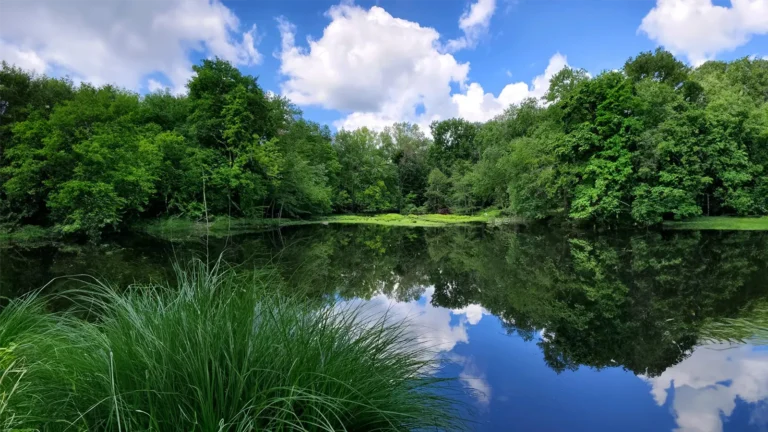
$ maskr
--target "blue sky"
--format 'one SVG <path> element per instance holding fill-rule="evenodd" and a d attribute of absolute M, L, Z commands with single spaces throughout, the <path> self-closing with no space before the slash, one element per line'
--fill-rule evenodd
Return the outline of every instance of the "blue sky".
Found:
<path fill-rule="evenodd" d="M 591 1 L 569 0 L 515 0 L 499 0 L 496 12 L 491 19 L 489 31 L 473 50 L 463 50 L 454 54 L 457 60 L 470 63 L 469 79 L 482 83 L 484 90 L 497 94 L 510 82 L 523 81 L 528 83 L 543 72 L 551 56 L 557 52 L 564 54 L 571 66 L 584 68 L 594 74 L 607 69 L 619 68 L 630 57 L 644 50 L 652 50 L 658 45 L 644 35 L 637 34 L 641 19 L 654 7 L 654 0 L 603 0 Z M 274 21 L 274 16 L 284 16 L 298 27 L 297 40 L 303 42 L 308 37 L 319 38 L 330 21 L 324 12 L 339 2 L 298 0 L 279 2 L 260 2 L 260 8 L 243 1 L 225 2 L 246 22 L 254 22 L 263 31 L 261 45 L 266 55 L 263 64 L 241 69 L 259 77 L 263 87 L 279 92 L 283 77 L 279 74 L 280 61 L 271 55 L 280 45 L 280 36 Z M 381 0 L 354 2 L 365 9 L 378 5 L 394 16 L 434 28 L 445 38 L 458 38 L 462 33 L 457 24 L 459 18 L 471 3 L 464 0 Z M 304 106 L 305 115 L 319 121 L 332 122 L 339 117 L 338 112 Z M 742 47 L 738 56 L 755 54 L 747 47 Z M 763 40 L 764 50 L 768 56 L 768 40 Z M 732 58 L 724 54 L 721 58 Z"/>
<path fill-rule="evenodd" d="M 457 116 L 481 122 L 498 114 L 509 104 L 544 93 L 550 76 L 565 66 L 584 68 L 592 74 L 620 67 L 631 55 L 663 45 L 684 61 L 696 66 L 707 59 L 730 59 L 747 56 L 768 56 L 768 0 L 365 0 L 336 2 L 321 0 L 177 0 L 96 2 L 92 0 L 0 0 L 0 59 L 50 75 L 65 75 L 99 84 L 113 83 L 141 92 L 167 87 L 182 93 L 193 64 L 205 57 L 219 56 L 233 62 L 244 72 L 258 77 L 263 88 L 292 98 L 310 119 L 336 127 L 382 127 L 395 121 L 409 121 L 426 126 L 431 120 Z"/>

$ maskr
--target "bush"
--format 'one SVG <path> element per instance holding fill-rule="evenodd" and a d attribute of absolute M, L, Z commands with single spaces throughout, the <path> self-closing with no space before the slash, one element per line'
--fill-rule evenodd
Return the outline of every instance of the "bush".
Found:
<path fill-rule="evenodd" d="M 392 323 L 383 318 L 365 318 L 358 309 L 341 309 L 333 305 L 313 303 L 269 289 L 269 276 L 257 271 L 242 275 L 197 261 L 177 271 L 177 289 L 164 285 L 134 286 L 122 293 L 104 284 L 88 284 L 86 289 L 66 294 L 76 307 L 66 313 L 46 313 L 42 299 L 15 300 L 0 313 L 0 362 L 1 426 L 47 430 L 151 430 L 174 431 L 335 430 L 411 430 L 432 427 L 455 429 L 463 425 L 452 413 L 452 401 L 443 394 L 449 383 L 433 376 L 435 358 L 409 337 L 402 323 Z"/>

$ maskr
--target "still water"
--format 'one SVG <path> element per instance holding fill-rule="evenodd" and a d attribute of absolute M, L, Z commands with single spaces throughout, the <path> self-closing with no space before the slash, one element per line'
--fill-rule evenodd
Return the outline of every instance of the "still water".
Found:
<path fill-rule="evenodd" d="M 421 229 L 374 226 L 305 226 L 227 238 L 205 240 L 184 238 L 165 240 L 135 236 L 93 248 L 64 245 L 26 246 L 0 245 L 0 296 L 12 297 L 42 286 L 57 275 L 90 274 L 123 286 L 133 282 L 169 278 L 172 260 L 223 253 L 226 260 L 244 268 L 267 265 L 293 289 L 311 296 L 334 296 L 343 302 L 364 303 L 367 309 L 408 319 L 418 339 L 440 351 L 446 365 L 436 373 L 457 377 L 466 390 L 463 403 L 473 410 L 471 429 L 481 431 L 521 430 L 526 431 L 768 431 L 768 233 L 732 232 L 622 232 L 609 234 L 565 233 L 517 228 L 466 227 Z M 63 279 L 44 288 L 51 292 L 75 282 Z"/>

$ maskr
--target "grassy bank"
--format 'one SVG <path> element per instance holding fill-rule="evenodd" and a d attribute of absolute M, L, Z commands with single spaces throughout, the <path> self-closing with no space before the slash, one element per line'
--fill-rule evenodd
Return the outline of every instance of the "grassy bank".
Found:
<path fill-rule="evenodd" d="M 452 413 L 452 401 L 442 395 L 448 383 L 429 374 L 437 366 L 432 355 L 410 337 L 403 324 L 365 317 L 359 310 L 344 309 L 288 296 L 270 288 L 269 276 L 257 271 L 242 275 L 197 262 L 177 271 L 177 285 L 136 286 L 122 292 L 98 283 L 67 295 L 76 307 L 67 313 L 46 313 L 44 300 L 32 297 L 14 301 L 0 313 L 0 427 L 4 430 L 158 430 L 167 431 L 410 430 L 431 428 L 454 429 L 463 425 Z"/>
<path fill-rule="evenodd" d="M 394 226 L 437 227 L 457 224 L 480 223 L 487 223 L 499 217 L 499 210 L 494 210 L 471 215 L 444 215 L 438 214 L 416 215 L 403 215 L 394 213 L 369 216 L 359 215 L 342 215 L 330 216 L 322 219 L 318 219 L 318 222 L 325 223 L 351 224 L 374 224 Z"/>
<path fill-rule="evenodd" d="M 704 217 L 694 218 L 683 221 L 669 221 L 664 223 L 664 228 L 680 230 L 768 230 L 768 217 L 742 217 L 712 216 L 710 217 Z"/>
<path fill-rule="evenodd" d="M 499 210 L 490 210 L 473 215 L 442 215 L 438 214 L 416 215 L 403 215 L 394 213 L 374 215 L 332 215 L 320 218 L 306 219 L 271 219 L 219 218 L 209 223 L 199 222 L 176 218 L 163 219 L 141 224 L 137 229 L 162 238 L 177 239 L 207 235 L 215 237 L 221 237 L 259 231 L 275 227 L 317 224 L 374 224 L 392 226 L 427 227 L 442 227 L 450 225 L 478 223 L 519 223 L 523 221 L 511 218 L 501 217 Z"/>

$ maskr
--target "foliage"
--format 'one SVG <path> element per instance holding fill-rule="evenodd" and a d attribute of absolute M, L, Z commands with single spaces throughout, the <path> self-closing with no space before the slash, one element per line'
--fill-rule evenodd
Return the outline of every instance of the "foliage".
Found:
<path fill-rule="evenodd" d="M 380 131 L 366 129 L 331 131 L 328 127 L 306 120 L 289 100 L 264 91 L 256 80 L 221 59 L 204 60 L 194 68 L 187 95 L 175 96 L 166 91 L 140 95 L 110 86 L 73 85 L 70 81 L 35 75 L 6 64 L 0 68 L 0 223 L 39 225 L 94 238 L 138 221 L 162 217 L 182 217 L 196 222 L 214 216 L 257 218 L 308 218 L 331 213 L 378 213 L 395 211 L 407 214 L 435 211 L 471 214 L 480 208 L 495 207 L 519 217 L 609 226 L 628 225 L 648 226 L 700 216 L 751 216 L 768 214 L 768 60 L 747 58 L 726 62 L 709 62 L 691 69 L 666 51 L 659 49 L 630 58 L 621 69 L 590 76 L 585 70 L 565 68 L 553 76 L 541 100 L 527 99 L 483 124 L 455 118 L 431 122 L 428 135 L 415 124 L 397 123 Z"/>

